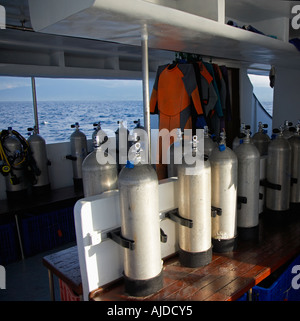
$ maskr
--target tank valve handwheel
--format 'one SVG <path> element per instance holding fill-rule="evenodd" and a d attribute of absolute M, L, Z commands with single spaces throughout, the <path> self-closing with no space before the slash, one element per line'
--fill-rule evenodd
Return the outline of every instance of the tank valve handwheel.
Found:
<path fill-rule="evenodd" d="M 5 176 L 9 174 L 7 173 L 9 173 L 11 169 L 10 166 L 6 165 L 2 165 L 0 169 L 2 174 Z"/>

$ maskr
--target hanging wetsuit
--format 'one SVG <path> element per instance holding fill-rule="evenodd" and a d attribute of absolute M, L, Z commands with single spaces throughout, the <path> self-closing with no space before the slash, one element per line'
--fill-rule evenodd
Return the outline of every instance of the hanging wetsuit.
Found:
<path fill-rule="evenodd" d="M 224 116 L 226 113 L 226 94 L 227 96 L 226 88 L 226 84 L 224 79 L 220 68 L 217 64 L 213 64 L 214 71 L 219 91 L 221 106 L 222 106 L 223 114 Z M 223 115 L 222 117 L 220 117 L 218 121 L 220 128 L 221 132 L 224 127 L 225 130 L 225 120 Z"/>
<path fill-rule="evenodd" d="M 204 112 L 203 115 L 199 116 L 196 123 L 196 128 L 204 128 L 204 126 L 208 125 L 207 118 L 214 108 L 218 100 L 218 97 L 213 85 L 213 78 L 201 60 L 198 62 L 193 64 L 195 71 L 202 106 Z"/>
<path fill-rule="evenodd" d="M 193 129 L 193 122 L 195 122 L 196 116 L 203 113 L 198 89 L 193 66 L 190 64 L 167 64 L 159 67 L 157 73 L 150 100 L 150 110 L 151 114 L 159 114 L 159 129 L 167 128 L 170 131 L 176 128 L 181 128 L 182 132 L 185 129 Z M 161 144 L 159 144 L 159 164 L 155 165 L 159 180 L 167 177 L 167 165 L 162 163 L 162 154 L 168 151 L 161 151 Z"/>
<path fill-rule="evenodd" d="M 226 94 L 225 111 L 225 118 L 227 121 L 231 121 L 232 117 L 231 112 L 231 106 L 230 89 L 229 80 L 227 67 L 224 65 L 219 67 L 222 73 L 222 76 L 225 82 L 226 90 Z"/>
<path fill-rule="evenodd" d="M 220 131 L 220 124 L 219 120 L 222 116 L 223 118 L 223 113 L 220 96 L 216 78 L 212 64 L 205 62 L 203 62 L 203 63 L 213 78 L 213 85 L 216 93 L 218 97 L 218 99 L 213 110 L 211 112 L 208 118 L 209 122 L 208 127 L 217 135 L 219 135 Z"/>

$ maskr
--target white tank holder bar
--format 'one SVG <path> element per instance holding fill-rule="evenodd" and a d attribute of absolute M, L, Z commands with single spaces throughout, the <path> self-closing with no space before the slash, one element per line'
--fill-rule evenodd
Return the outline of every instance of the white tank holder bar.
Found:
<path fill-rule="evenodd" d="M 115 191 L 107 192 L 100 195 L 93 196 L 79 200 L 75 205 L 74 210 L 74 214 L 78 252 L 81 274 L 84 300 L 87 300 L 90 292 L 123 276 L 123 248 L 107 236 L 111 231 L 119 229 L 121 225 L 119 202 L 119 191 Z M 178 207 L 175 195 L 175 191 L 177 179 L 173 178 L 160 181 L 159 188 L 159 217 L 161 221 L 160 227 L 167 236 L 167 243 L 161 242 L 161 247 L 162 259 L 173 254 L 178 251 L 178 235 L 175 222 L 165 217 L 164 213 L 169 211 Z"/>

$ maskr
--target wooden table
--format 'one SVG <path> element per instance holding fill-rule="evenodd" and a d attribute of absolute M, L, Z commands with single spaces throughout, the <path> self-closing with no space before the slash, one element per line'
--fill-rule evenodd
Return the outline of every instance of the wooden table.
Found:
<path fill-rule="evenodd" d="M 90 300 L 100 301 L 147 300 L 214 301 L 231 301 L 237 299 L 280 267 L 300 254 L 300 210 L 281 214 L 275 213 L 264 214 L 260 219 L 260 226 L 258 239 L 250 241 L 238 241 L 237 249 L 233 252 L 218 254 L 214 253 L 211 263 L 205 267 L 195 268 L 181 267 L 177 257 L 165 261 L 163 270 L 164 280 L 164 285 L 161 290 L 147 297 L 141 298 L 128 297 L 124 292 L 124 284 L 122 280 L 105 288 L 95 290 L 90 295 Z"/>
<path fill-rule="evenodd" d="M 182 301 L 232 301 L 237 299 L 279 268 L 293 259 L 300 254 L 300 210 L 294 210 L 282 214 L 274 213 L 265 213 L 260 216 L 259 234 L 256 239 L 248 241 L 238 239 L 236 251 L 220 254 L 214 253 L 211 263 L 206 266 L 198 268 L 187 268 L 180 265 L 177 255 L 165 261 L 163 270 L 164 280 L 164 285 L 161 290 L 147 297 L 139 298 L 130 297 L 124 293 L 124 284 L 122 279 L 90 293 L 90 300 L 99 301 L 126 301 L 130 300 L 149 301 L 177 300 Z M 48 268 L 51 281 L 51 273 L 55 274 L 70 286 L 72 290 L 79 294 L 82 294 L 77 248 L 73 248 L 56 253 L 44 258 L 42 263 Z"/>
<path fill-rule="evenodd" d="M 49 255 L 44 257 L 42 261 L 44 266 L 48 269 L 49 282 L 50 294 L 51 300 L 55 301 L 54 285 L 53 280 L 53 273 L 60 279 L 68 285 L 70 289 L 80 296 L 82 295 L 82 288 L 80 271 L 78 255 L 77 246 L 74 246 L 69 248 Z"/>

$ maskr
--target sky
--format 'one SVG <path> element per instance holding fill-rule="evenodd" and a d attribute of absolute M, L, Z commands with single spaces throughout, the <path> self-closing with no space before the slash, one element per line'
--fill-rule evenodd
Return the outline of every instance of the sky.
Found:
<path fill-rule="evenodd" d="M 254 75 L 249 75 L 249 77 L 253 85 L 253 91 L 254 93 L 261 102 L 266 102 L 273 101 L 273 90 L 270 86 L 270 81 L 268 76 Z"/>
<path fill-rule="evenodd" d="M 94 79 L 66 79 L 44 78 L 35 78 L 36 86 L 37 100 L 40 101 L 86 100 L 84 101 L 119 100 L 142 100 L 142 80 L 116 80 Z M 17 77 L 0 77 L 0 101 L 32 101 L 31 78 Z M 254 92 L 261 101 L 272 101 L 273 91 L 269 85 L 269 77 L 264 76 L 248 75 L 254 86 Z"/>
<path fill-rule="evenodd" d="M 89 101 L 112 100 L 142 100 L 142 81 L 138 80 L 116 80 L 94 79 L 66 79 L 44 78 L 35 78 L 36 87 L 37 101 L 43 101 L 82 100 Z M 0 77 L 0 101 L 32 101 L 31 77 Z"/>

